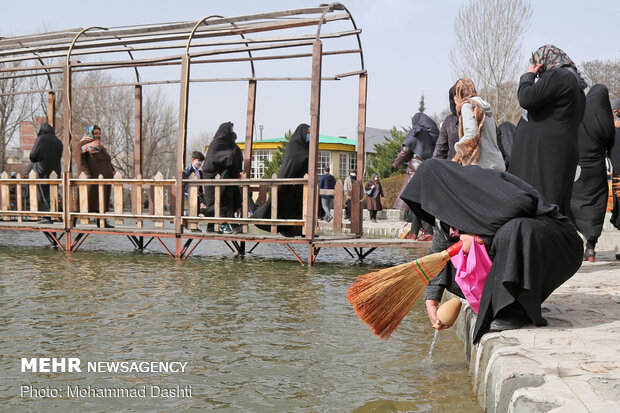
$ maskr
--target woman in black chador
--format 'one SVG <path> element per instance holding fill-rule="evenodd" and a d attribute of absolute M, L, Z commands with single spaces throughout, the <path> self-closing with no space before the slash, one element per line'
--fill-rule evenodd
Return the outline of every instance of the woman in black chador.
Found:
<path fill-rule="evenodd" d="M 205 179 L 213 179 L 219 174 L 222 179 L 237 179 L 242 170 L 243 154 L 235 142 L 237 137 L 233 130 L 233 123 L 227 122 L 220 125 L 210 145 L 202 167 L 203 175 Z M 220 194 L 220 216 L 225 217 L 233 217 L 235 212 L 241 207 L 241 194 L 238 186 L 222 186 Z M 206 186 L 204 192 L 206 211 L 201 211 L 206 216 L 214 216 L 214 205 L 215 199 L 213 186 Z M 226 224 L 219 229 L 225 232 L 233 232 Z M 213 231 L 213 224 L 209 224 L 206 230 Z"/>
<path fill-rule="evenodd" d="M 300 124 L 291 137 L 289 142 L 286 146 L 281 168 L 277 178 L 303 178 L 308 172 L 309 144 L 309 130 L 310 126 L 306 124 Z M 280 185 L 278 188 L 278 219 L 301 219 L 303 211 L 303 187 L 300 185 Z M 269 200 L 257 209 L 252 216 L 252 218 L 271 218 L 271 200 Z M 295 236 L 301 235 L 301 226 L 285 226 L 279 225 L 278 232 L 285 236 Z M 266 231 L 270 231 L 270 226 L 257 225 L 257 227 Z"/>
<path fill-rule="evenodd" d="M 551 45 L 545 45 L 533 53 L 527 72 L 521 76 L 518 92 L 519 105 L 527 111 L 527 122 L 520 122 L 517 128 L 510 164 L 508 171 L 530 184 L 536 189 L 550 202 L 559 206 L 561 214 L 570 215 L 570 200 L 579 156 L 578 141 L 578 130 L 583 118 L 585 103 L 584 89 L 586 84 L 579 74 L 573 61 L 561 50 Z M 540 78 L 535 82 L 537 74 Z"/>
<path fill-rule="evenodd" d="M 579 165 L 581 169 L 578 180 L 574 182 L 571 203 L 571 209 L 577 228 L 586 239 L 586 248 L 583 260 L 595 261 L 595 246 L 602 230 L 608 198 L 608 188 L 605 158 L 613 143 L 615 131 L 608 90 L 606 86 L 597 83 L 590 90 L 586 99 L 586 107 L 583 121 L 579 129 Z"/>
<path fill-rule="evenodd" d="M 470 234 L 480 236 L 484 242 L 493 262 L 484 285 L 473 341 L 477 342 L 485 332 L 517 328 L 530 323 L 540 326 L 547 323 L 541 315 L 541 303 L 558 287 L 575 273 L 581 265 L 582 241 L 575 228 L 568 218 L 559 213 L 557 206 L 549 203 L 530 185 L 508 173 L 473 166 L 463 166 L 446 160 L 430 159 L 422 163 L 401 197 L 413 210 L 429 222 L 439 219 L 451 234 Z M 454 279 L 442 279 L 441 275 L 431 280 L 430 288 L 441 287 L 437 297 L 427 297 L 427 307 L 431 321 L 436 322 L 436 308 L 444 288 L 462 297 L 462 293 Z"/>

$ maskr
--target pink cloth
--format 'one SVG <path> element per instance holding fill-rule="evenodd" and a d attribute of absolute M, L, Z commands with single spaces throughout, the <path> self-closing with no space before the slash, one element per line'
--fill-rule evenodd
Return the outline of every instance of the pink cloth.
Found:
<path fill-rule="evenodd" d="M 486 278 L 492 263 L 487 253 L 485 246 L 473 240 L 469 253 L 465 255 L 461 249 L 458 254 L 451 258 L 452 263 L 456 269 L 455 280 L 461 289 L 471 308 L 477 313 L 480 305 L 480 301 Z"/>

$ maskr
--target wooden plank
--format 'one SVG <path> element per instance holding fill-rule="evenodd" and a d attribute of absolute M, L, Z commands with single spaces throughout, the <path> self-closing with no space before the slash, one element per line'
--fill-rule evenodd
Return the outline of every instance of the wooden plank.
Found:
<path fill-rule="evenodd" d="M 79 198 L 79 211 L 82 213 L 89 213 L 88 206 L 88 185 L 84 184 L 78 184 Z M 79 220 L 81 224 L 88 224 L 88 219 L 83 218 Z M 82 178 L 86 178 L 86 174 L 83 172 L 79 175 L 81 179 Z"/>
<path fill-rule="evenodd" d="M 55 92 L 51 91 L 49 92 L 48 93 L 48 124 L 52 126 L 53 127 L 55 127 L 55 121 L 56 109 L 55 100 L 56 102 L 55 96 Z"/>
<path fill-rule="evenodd" d="M 120 183 L 118 183 L 113 185 L 114 191 L 114 210 L 115 214 L 121 214 L 124 212 L 123 201 L 123 185 Z M 122 179 L 122 175 L 117 171 L 113 178 L 118 179 Z M 116 219 L 115 222 L 116 224 L 121 225 L 125 222 L 121 219 Z"/>
<path fill-rule="evenodd" d="M 2 182 L 0 185 L 0 210 L 5 211 L 10 211 L 10 185 L 6 183 Z M 4 170 L 1 175 L 2 179 L 9 179 L 9 174 Z M 3 216 L 3 220 L 8 220 L 11 218 L 8 216 Z"/>
<path fill-rule="evenodd" d="M 98 205 L 99 211 L 102 215 L 103 214 L 107 211 L 104 210 L 106 209 L 104 193 L 104 185 L 99 183 L 98 188 Z M 99 224 L 101 228 L 105 228 L 105 218 L 101 218 L 99 221 Z M 98 179 L 103 179 L 103 175 L 99 174 Z"/>
<path fill-rule="evenodd" d="M 37 184 L 31 183 L 29 186 L 30 211 L 38 211 L 38 191 Z M 28 176 L 30 180 L 36 180 L 37 178 L 37 173 L 33 170 L 31 170 Z"/>
<path fill-rule="evenodd" d="M 199 190 L 198 185 L 188 185 L 188 199 L 189 207 L 188 216 L 193 217 L 197 217 L 199 210 L 199 205 L 198 194 Z M 198 225 L 192 222 L 188 224 L 188 229 L 193 230 L 198 229 Z M 192 172 L 188 179 L 195 180 L 197 179 L 196 175 Z"/>
<path fill-rule="evenodd" d="M 307 228 L 307 224 L 306 219 L 307 221 L 308 201 L 308 185 L 304 183 L 303 187 L 302 194 L 303 203 L 302 201 L 302 220 L 304 221 L 304 225 L 302 228 L 302 235 L 305 236 L 307 235 L 306 228 Z M 307 174 L 304 176 L 307 177 Z"/>
<path fill-rule="evenodd" d="M 334 190 L 334 199 L 333 224 L 333 230 L 334 234 L 342 232 L 342 211 L 344 203 L 344 198 L 343 183 L 341 180 L 337 180 Z"/>
<path fill-rule="evenodd" d="M 361 74 L 359 78 L 358 114 L 358 126 L 357 149 L 357 175 L 361 185 L 363 183 L 365 170 L 365 143 L 366 121 L 367 91 L 367 74 Z M 355 233 L 359 234 L 363 234 L 363 216 L 360 203 L 359 207 L 360 212 L 358 216 L 358 222 L 355 223 L 354 228 L 356 229 Z M 353 215 L 351 218 L 351 222 L 353 225 Z M 360 189 L 360 198 L 362 193 Z"/>
<path fill-rule="evenodd" d="M 138 85 L 134 87 L 134 175 L 141 174 L 143 173 L 142 168 L 142 160 L 143 156 L 142 147 L 142 87 Z"/>
<path fill-rule="evenodd" d="M 278 187 L 275 183 L 271 187 L 271 219 L 273 220 L 278 218 Z M 277 232 L 277 225 L 271 225 L 271 233 L 276 234 Z M 276 179 L 278 175 L 273 174 L 271 179 Z"/>
<path fill-rule="evenodd" d="M 242 185 L 242 209 L 241 214 L 242 218 L 249 218 L 249 202 L 250 198 L 249 185 Z M 242 230 L 243 233 L 248 233 L 249 229 L 249 225 L 243 225 Z M 244 173 L 241 178 L 244 179 L 248 176 Z"/>
<path fill-rule="evenodd" d="M 216 217 L 220 217 L 221 193 L 221 188 L 219 185 L 214 187 L 214 216 Z M 218 174 L 215 179 L 218 180 L 220 179 L 220 175 Z"/>
<path fill-rule="evenodd" d="M 256 94 L 256 87 L 257 85 L 256 80 L 250 80 L 248 84 L 248 100 L 246 118 L 246 130 L 244 152 L 244 169 L 243 171 L 246 177 L 251 177 L 252 149 L 253 135 L 255 120 Z"/>
<path fill-rule="evenodd" d="M 154 215 L 159 216 L 164 216 L 164 187 L 161 185 L 155 185 L 154 188 L 154 200 L 152 197 L 151 201 L 153 201 L 154 207 Z M 154 226 L 157 227 L 163 227 L 165 222 L 161 221 L 155 221 Z M 163 179 L 161 172 L 157 172 L 154 179 Z"/>
<path fill-rule="evenodd" d="M 22 186 L 19 182 L 16 186 L 16 193 L 17 197 L 16 202 L 16 207 L 17 211 L 22 211 L 23 209 L 23 197 Z M 22 217 L 20 214 L 18 217 L 18 222 L 22 222 Z M 19 173 L 16 176 L 18 180 L 22 177 Z"/>
<path fill-rule="evenodd" d="M 71 97 L 71 63 L 67 62 L 63 69 L 62 120 L 63 118 L 63 134 L 62 138 L 63 144 L 63 153 L 62 158 L 65 163 L 63 178 L 63 186 L 64 190 L 63 197 L 63 218 L 65 230 L 71 229 L 72 224 L 70 216 L 72 205 L 72 198 L 71 194 L 72 188 L 69 181 L 72 170 L 72 163 L 71 132 L 72 122 L 70 113 Z"/>
<path fill-rule="evenodd" d="M 321 71 L 322 73 L 322 41 L 316 40 L 313 45 L 312 70 L 311 96 L 310 105 L 310 135 L 309 150 L 308 173 L 308 201 L 306 207 L 306 237 L 312 239 L 315 235 L 317 216 L 318 200 L 317 187 L 317 163 L 319 139 L 320 121 Z"/>
<path fill-rule="evenodd" d="M 53 184 L 49 186 L 50 196 L 50 211 L 53 212 L 58 212 L 59 210 L 59 185 Z M 51 180 L 52 179 L 57 179 L 58 177 L 57 173 L 54 170 L 50 175 Z"/>
<path fill-rule="evenodd" d="M 361 204 L 362 183 L 360 180 L 352 181 L 351 200 L 351 232 L 357 235 L 361 236 L 362 232 L 361 223 L 363 218 Z"/>
<path fill-rule="evenodd" d="M 187 118 L 189 86 L 188 82 L 190 74 L 190 66 L 187 57 L 183 56 L 182 60 L 181 69 L 180 99 L 179 110 L 177 149 L 176 167 L 175 216 L 175 232 L 180 235 L 183 231 L 182 224 L 182 217 L 184 209 L 184 195 L 183 180 L 187 133 Z"/>
<path fill-rule="evenodd" d="M 136 206 L 135 215 L 138 216 L 142 215 L 143 204 L 142 203 L 142 185 L 138 184 L 135 187 L 135 204 Z M 136 227 L 138 228 L 142 228 L 143 226 L 143 221 L 140 219 L 136 219 Z M 141 179 L 141 175 L 139 173 L 136 177 L 137 179 Z"/>

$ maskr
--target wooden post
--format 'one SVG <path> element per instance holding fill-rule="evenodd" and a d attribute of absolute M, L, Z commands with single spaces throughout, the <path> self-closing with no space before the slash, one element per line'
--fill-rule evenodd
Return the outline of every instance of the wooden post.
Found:
<path fill-rule="evenodd" d="M 220 212 L 221 196 L 221 188 L 219 185 L 214 187 L 214 217 L 216 217 L 217 218 L 221 216 Z M 217 180 L 221 179 L 221 177 L 218 173 L 215 178 Z"/>
<path fill-rule="evenodd" d="M 72 197 L 70 184 L 71 170 L 71 155 L 72 151 L 71 132 L 72 123 L 70 114 L 71 92 L 71 68 L 69 63 L 63 67 L 63 112 L 62 116 L 63 120 L 63 134 L 62 138 L 63 144 L 63 159 L 65 163 L 65 167 L 63 177 L 63 217 L 65 232 L 71 228 L 70 212 L 72 207 Z M 67 241 L 71 238 L 67 236 Z"/>
<path fill-rule="evenodd" d="M 38 191 L 37 184 L 33 183 L 30 183 L 29 186 L 30 211 L 38 211 Z M 38 177 L 37 173 L 33 170 L 31 170 L 28 175 L 28 179 L 37 179 Z"/>
<path fill-rule="evenodd" d="M 114 183 L 114 214 L 123 214 L 124 210 L 123 203 L 123 187 L 122 183 Z M 122 175 L 117 171 L 114 176 L 114 180 L 122 180 Z M 116 224 L 120 225 L 124 223 L 124 219 L 117 218 L 115 221 Z"/>
<path fill-rule="evenodd" d="M 278 209 L 278 185 L 274 183 L 271 188 L 271 219 L 278 219 L 277 213 Z M 271 225 L 271 233 L 276 234 L 277 232 L 277 225 Z M 271 178 L 275 180 L 278 176 L 274 173 Z"/>
<path fill-rule="evenodd" d="M 189 58 L 183 55 L 181 62 L 180 96 L 179 113 L 179 123 L 178 121 L 179 133 L 177 143 L 177 154 L 176 165 L 177 169 L 176 180 L 175 219 L 175 233 L 180 234 L 183 232 L 182 220 L 184 196 L 182 179 L 183 181 L 185 155 L 187 132 L 187 117 L 189 86 L 189 77 L 190 71 Z M 177 255 L 180 255 L 180 251 L 177 251 Z"/>
<path fill-rule="evenodd" d="M 81 213 L 89 213 L 88 206 L 88 185 L 84 183 L 79 183 L 78 187 L 79 195 L 79 209 Z M 88 224 L 89 221 L 88 218 L 81 218 L 80 221 L 81 224 Z M 86 179 L 87 177 L 83 171 L 79 176 L 80 179 Z"/>
<path fill-rule="evenodd" d="M 249 217 L 249 202 L 250 196 L 249 187 L 250 183 L 244 183 L 242 187 L 242 208 L 241 215 L 244 219 Z M 249 229 L 249 225 L 245 224 L 242 227 L 243 233 L 248 233 Z M 242 179 L 246 180 L 249 176 L 245 173 L 242 174 Z"/>
<path fill-rule="evenodd" d="M 22 186 L 19 182 L 16 186 L 17 195 L 16 204 L 17 202 L 16 209 L 18 211 L 23 211 L 23 197 Z M 20 213 L 17 218 L 18 222 L 22 222 L 23 221 L 23 217 Z M 21 179 L 21 174 L 17 173 L 16 177 L 18 181 Z"/>
<path fill-rule="evenodd" d="M 139 182 L 135 187 L 136 189 L 134 195 L 136 208 L 135 215 L 142 215 L 142 186 Z M 143 221 L 137 218 L 136 223 L 136 228 L 142 228 L 143 226 Z M 135 178 L 140 180 L 143 178 L 142 177 L 139 173 Z"/>
<path fill-rule="evenodd" d="M 160 216 L 164 216 L 164 188 L 162 184 L 151 186 L 154 190 L 154 197 L 150 198 L 149 205 L 153 204 L 154 211 L 154 215 Z M 155 227 L 164 227 L 164 220 L 157 220 L 153 223 Z M 158 171 L 155 176 L 155 180 L 163 180 L 163 174 Z"/>
<path fill-rule="evenodd" d="M 352 182 L 351 199 L 351 233 L 361 236 L 362 232 L 362 228 L 361 224 L 363 220 L 361 205 L 361 201 L 362 185 L 361 181 L 357 180 Z"/>
<path fill-rule="evenodd" d="M 105 208 L 106 206 L 104 200 L 105 202 L 104 195 L 104 184 L 99 183 L 101 184 L 98 184 L 98 203 L 99 213 L 101 214 L 105 213 Z M 99 224 L 100 228 L 105 228 L 105 218 L 100 218 L 99 220 Z M 104 178 L 102 174 L 99 174 L 98 178 L 96 179 L 102 179 Z"/>
<path fill-rule="evenodd" d="M 56 112 L 55 103 L 55 92 L 48 92 L 48 124 L 52 126 L 53 128 L 55 125 L 55 116 Z"/>
<path fill-rule="evenodd" d="M 0 209 L 3 211 L 10 211 L 10 185 L 2 182 L 0 192 Z M 0 176 L 3 179 L 8 179 L 9 177 L 8 173 L 4 170 Z M 2 220 L 10 220 L 10 217 L 7 215 L 3 215 Z"/>
<path fill-rule="evenodd" d="M 252 149 L 254 125 L 255 121 L 256 89 L 256 80 L 250 80 L 248 87 L 248 101 L 246 121 L 246 131 L 244 153 L 244 166 L 243 171 L 249 179 L 251 176 Z"/>
<path fill-rule="evenodd" d="M 357 174 L 358 180 L 362 183 L 364 182 L 365 164 L 365 142 L 366 120 L 367 92 L 367 74 L 360 74 L 359 81 L 358 113 L 358 126 L 357 149 Z M 361 235 L 363 232 L 363 215 L 360 209 L 359 222 L 356 223 L 358 231 L 356 233 Z M 350 221 L 353 222 L 353 216 Z"/>
<path fill-rule="evenodd" d="M 317 167 L 318 147 L 320 120 L 320 105 L 321 83 L 322 61 L 322 41 L 316 40 L 313 45 L 312 64 L 311 98 L 310 107 L 310 115 L 311 119 L 310 126 L 309 158 L 308 169 L 308 196 L 306 208 L 305 227 L 306 232 L 305 236 L 310 239 L 314 238 L 318 203 Z"/>
<path fill-rule="evenodd" d="M 134 87 L 134 135 L 135 133 L 134 142 L 134 175 L 143 174 L 142 167 L 142 103 L 142 88 L 140 84 Z"/>
<path fill-rule="evenodd" d="M 302 195 L 303 202 L 302 203 L 302 218 L 305 222 L 307 218 L 307 213 L 309 201 L 308 192 L 308 184 L 304 184 L 303 186 Z M 307 227 L 305 223 L 302 227 L 302 234 L 304 237 L 307 233 L 306 231 Z M 306 179 L 308 178 L 308 174 L 305 174 L 304 177 Z M 311 265 L 311 260 L 309 257 L 309 265 Z"/>
<path fill-rule="evenodd" d="M 189 208 L 188 217 L 197 217 L 199 212 L 198 185 L 188 185 L 188 205 L 189 203 L 188 210 Z M 190 230 L 194 230 L 198 229 L 198 224 L 194 222 L 187 224 L 187 226 Z M 196 180 L 197 179 L 196 175 L 192 172 L 188 178 L 192 180 Z"/>
<path fill-rule="evenodd" d="M 334 190 L 334 200 L 333 223 L 333 233 L 342 233 L 342 210 L 344 201 L 343 184 L 341 180 L 337 180 Z"/>
<path fill-rule="evenodd" d="M 51 184 L 49 185 L 50 201 L 50 212 L 58 212 L 59 210 L 58 193 L 58 189 L 59 189 L 57 184 Z M 58 179 L 58 174 L 54 171 L 52 171 L 50 175 L 50 179 Z"/>

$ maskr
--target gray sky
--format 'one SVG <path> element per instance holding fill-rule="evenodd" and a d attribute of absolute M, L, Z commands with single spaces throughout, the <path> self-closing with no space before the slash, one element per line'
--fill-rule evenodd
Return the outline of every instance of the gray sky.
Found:
<path fill-rule="evenodd" d="M 362 32 L 362 43 L 369 82 L 367 126 L 388 129 L 393 126 L 406 126 L 418 108 L 420 97 L 423 92 L 428 114 L 439 113 L 447 107 L 447 92 L 455 79 L 450 66 L 449 51 L 454 44 L 453 22 L 457 9 L 466 1 L 448 0 L 343 0 Z M 262 12 L 317 6 L 320 2 L 297 0 L 178 1 L 162 0 L 136 1 L 119 0 L 91 1 L 49 1 L 29 0 L 19 7 L 3 7 L 0 36 L 10 36 L 62 29 L 93 26 L 107 27 L 148 23 L 198 20 L 213 13 L 229 17 Z M 532 22 L 523 39 L 524 57 L 543 44 L 551 43 L 561 48 L 578 64 L 587 60 L 616 58 L 620 56 L 618 38 L 620 23 L 620 6 L 617 1 L 607 0 L 576 1 L 534 0 Z M 191 107 L 188 134 L 191 138 L 204 131 L 213 133 L 221 122 L 234 121 L 239 137 L 244 135 L 247 88 L 245 84 L 231 85 L 200 84 L 190 90 Z M 259 83 L 256 124 L 264 126 L 264 138 L 278 137 L 303 122 L 309 123 L 309 83 L 272 82 L 264 85 Z M 355 77 L 340 81 L 323 83 L 321 133 L 328 135 L 343 135 L 355 139 L 357 123 L 357 82 Z M 173 104 L 178 105 L 178 85 L 163 88 Z M 299 70 L 309 76 L 310 61 L 300 63 Z M 179 77 L 179 68 L 162 76 L 169 79 Z M 358 70 L 358 59 L 344 71 Z M 193 69 L 192 75 L 200 77 Z M 528 61 L 524 58 L 524 70 Z"/>

